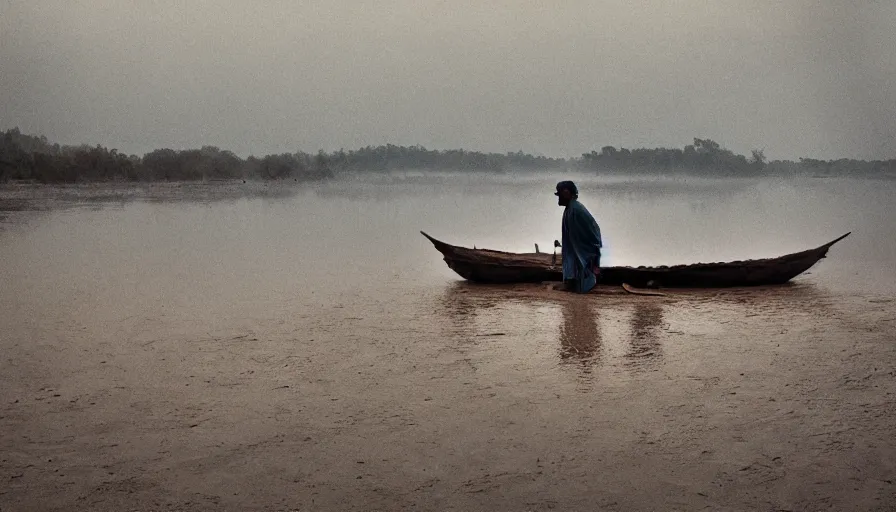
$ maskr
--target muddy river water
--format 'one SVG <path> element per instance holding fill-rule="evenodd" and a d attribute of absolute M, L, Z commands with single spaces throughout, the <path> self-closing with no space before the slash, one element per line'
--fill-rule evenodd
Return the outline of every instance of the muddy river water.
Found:
<path fill-rule="evenodd" d="M 896 504 L 896 261 L 896 182 L 865 180 L 664 180 L 580 178 L 581 199 L 603 228 L 606 265 L 667 264 L 769 257 L 814 247 L 851 231 L 818 265 L 786 286 L 752 289 L 670 291 L 666 297 L 635 296 L 615 290 L 575 297 L 540 285 L 478 286 L 465 283 L 447 267 L 419 230 L 455 244 L 516 251 L 549 250 L 559 231 L 561 212 L 551 192 L 557 177 L 477 177 L 446 175 L 335 180 L 321 185 L 247 183 L 62 187 L 4 186 L 0 198 L 0 510 L 819 510 L 891 510 Z"/>

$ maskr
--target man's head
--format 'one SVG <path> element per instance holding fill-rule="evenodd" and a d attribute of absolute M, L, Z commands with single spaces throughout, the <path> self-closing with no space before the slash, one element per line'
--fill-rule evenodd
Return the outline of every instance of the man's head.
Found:
<path fill-rule="evenodd" d="M 571 181 L 561 181 L 556 186 L 556 190 L 555 195 L 558 196 L 558 204 L 561 206 L 567 206 L 573 200 L 578 198 L 578 191 L 576 185 Z"/>

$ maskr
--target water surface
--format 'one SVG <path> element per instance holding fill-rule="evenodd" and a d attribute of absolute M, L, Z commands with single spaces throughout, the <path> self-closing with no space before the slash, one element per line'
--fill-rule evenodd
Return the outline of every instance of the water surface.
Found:
<path fill-rule="evenodd" d="M 868 412 L 892 410 L 894 313 L 896 220 L 890 206 L 896 182 L 864 180 L 652 180 L 579 178 L 581 199 L 602 225 L 607 265 L 653 265 L 768 257 L 814 247 L 851 231 L 819 264 L 787 286 L 749 290 L 682 291 L 658 299 L 612 292 L 582 298 L 553 292 L 540 285 L 493 287 L 464 284 L 419 233 L 421 229 L 450 243 L 515 251 L 548 250 L 559 233 L 561 213 L 552 192 L 558 176 L 398 176 L 338 180 L 313 186 L 276 183 L 52 187 L 7 186 L 0 193 L 0 326 L 2 350 L 4 470 L 14 483 L 0 502 L 65 509 L 75 502 L 114 509 L 135 493 L 147 500 L 197 508 L 322 504 L 340 509 L 372 504 L 438 509 L 504 503 L 511 509 L 577 506 L 597 502 L 623 509 L 673 501 L 684 506 L 738 506 L 762 498 L 782 508 L 832 502 L 874 504 L 887 493 L 884 475 L 891 473 L 893 420 L 868 417 Z M 826 469 L 829 458 L 854 460 L 865 469 Z M 813 482 L 843 482 L 861 475 L 856 491 Z M 652 475 L 653 483 L 635 493 L 632 480 Z"/>

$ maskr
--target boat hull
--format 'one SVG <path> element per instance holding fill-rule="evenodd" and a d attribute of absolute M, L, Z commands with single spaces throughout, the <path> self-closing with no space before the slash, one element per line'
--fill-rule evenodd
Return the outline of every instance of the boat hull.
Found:
<path fill-rule="evenodd" d="M 603 285 L 620 285 L 624 283 L 637 287 L 656 286 L 670 288 L 716 288 L 771 285 L 785 283 L 809 269 L 826 255 L 830 247 L 850 234 L 849 232 L 833 241 L 815 248 L 774 258 L 716 263 L 652 267 L 602 267 L 599 283 Z M 562 271 L 559 264 L 561 256 L 557 254 L 556 265 L 551 254 L 539 253 L 513 253 L 483 249 L 473 249 L 447 244 L 421 232 L 443 256 L 448 266 L 464 279 L 480 283 L 516 283 L 562 281 Z"/>

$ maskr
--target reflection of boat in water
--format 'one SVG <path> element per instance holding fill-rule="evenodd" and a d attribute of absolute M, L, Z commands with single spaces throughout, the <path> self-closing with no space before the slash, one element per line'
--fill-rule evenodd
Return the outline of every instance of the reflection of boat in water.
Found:
<path fill-rule="evenodd" d="M 611 288 L 600 294 L 580 295 L 553 290 L 551 286 L 540 284 L 514 284 L 502 286 L 481 286 L 462 280 L 447 285 L 436 306 L 433 318 L 445 339 L 456 337 L 464 344 L 498 344 L 511 351 L 531 349 L 546 343 L 555 363 L 589 379 L 599 375 L 602 367 L 617 367 L 629 372 L 638 373 L 661 368 L 672 351 L 669 341 L 688 342 L 682 331 L 693 330 L 699 332 L 703 323 L 714 333 L 718 322 L 742 321 L 746 324 L 754 324 L 764 317 L 786 317 L 810 325 L 832 314 L 827 293 L 813 284 L 790 283 L 782 286 L 741 288 L 721 290 L 673 290 L 664 297 L 633 296 Z"/>
<path fill-rule="evenodd" d="M 529 285 L 512 285 L 501 289 L 458 282 L 449 285 L 438 309 L 448 321 L 445 332 L 453 335 L 460 334 L 470 339 L 492 340 L 489 334 L 499 329 L 500 322 L 506 322 L 526 331 L 539 331 L 550 340 L 556 340 L 555 348 L 559 364 L 574 369 L 583 376 L 592 374 L 596 368 L 606 364 L 606 342 L 603 327 L 602 315 L 607 312 L 611 318 L 627 317 L 631 325 L 629 336 L 613 337 L 611 345 L 621 342 L 627 345 L 625 352 L 625 367 L 636 369 L 659 362 L 662 356 L 661 343 L 664 304 L 652 299 L 631 300 L 631 296 L 623 296 L 624 300 L 608 302 L 594 296 L 582 297 Z M 556 318 L 556 329 L 542 330 L 544 318 Z M 534 314 L 537 310 L 547 313 L 548 317 Z"/>
<path fill-rule="evenodd" d="M 473 346 L 498 351 L 501 369 L 509 360 L 526 365 L 548 364 L 576 375 L 578 385 L 588 386 L 597 379 L 611 377 L 621 372 L 633 375 L 660 370 L 678 354 L 686 353 L 692 341 L 700 343 L 741 326 L 748 332 L 760 332 L 770 318 L 774 323 L 793 322 L 795 326 L 812 326 L 838 312 L 831 307 L 831 295 L 822 287 L 809 283 L 790 283 L 780 286 L 692 290 L 671 290 L 663 297 L 634 296 L 610 287 L 597 294 L 579 295 L 555 290 L 547 284 L 512 284 L 501 286 L 483 286 L 459 280 L 448 284 L 438 298 L 430 321 L 446 344 L 464 351 Z"/>
<path fill-rule="evenodd" d="M 652 282 L 660 286 L 672 288 L 712 288 L 782 284 L 801 274 L 825 257 L 830 247 L 850 234 L 850 232 L 828 243 L 815 248 L 774 258 L 727 262 L 653 267 L 602 267 L 601 272 L 601 285 L 621 285 L 625 283 L 642 288 Z M 462 277 L 471 281 L 485 283 L 511 283 L 557 281 L 562 281 L 562 269 L 557 265 L 561 257 L 558 253 L 555 263 L 552 253 L 514 253 L 492 250 L 460 247 L 445 243 L 421 232 L 443 256 L 449 267 Z"/>

